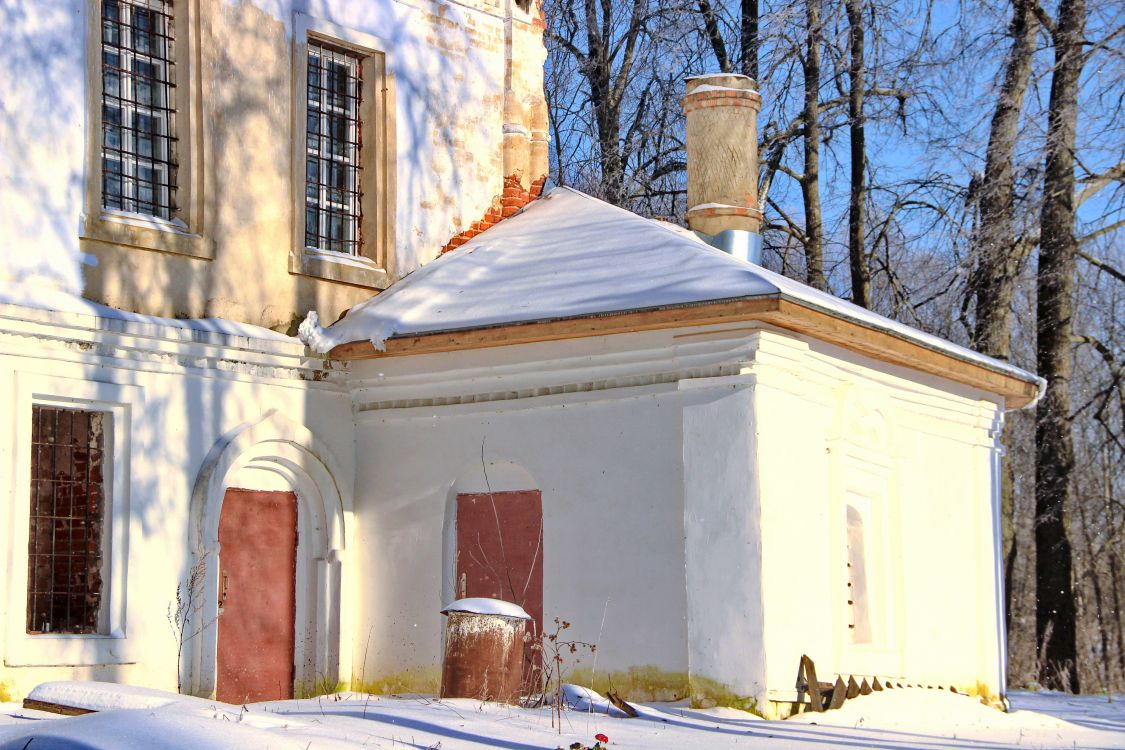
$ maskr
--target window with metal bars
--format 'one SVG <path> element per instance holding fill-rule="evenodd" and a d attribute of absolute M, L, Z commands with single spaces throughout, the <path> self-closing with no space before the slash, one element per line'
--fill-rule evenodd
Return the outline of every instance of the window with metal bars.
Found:
<path fill-rule="evenodd" d="M 102 207 L 170 219 L 174 217 L 176 187 L 174 88 L 173 68 L 174 46 L 171 0 L 102 0 Z"/>
<path fill-rule="evenodd" d="M 362 241 L 361 228 L 360 152 L 361 148 L 361 56 L 327 46 L 310 40 L 308 44 L 305 205 L 305 247 L 359 255 Z"/>
<path fill-rule="evenodd" d="M 100 631 L 103 594 L 103 535 L 105 516 L 105 429 L 112 418 L 107 412 L 33 405 L 30 527 L 29 531 L 26 629 L 28 633 L 94 634 Z"/>

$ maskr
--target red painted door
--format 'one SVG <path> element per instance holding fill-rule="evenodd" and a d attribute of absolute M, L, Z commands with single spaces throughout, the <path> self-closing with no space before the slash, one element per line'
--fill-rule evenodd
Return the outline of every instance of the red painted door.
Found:
<path fill-rule="evenodd" d="M 543 626 L 543 533 L 541 492 L 537 490 L 516 491 L 457 495 L 457 597 L 490 597 L 513 602 L 523 607 L 535 622 L 533 634 L 541 633 Z"/>
<path fill-rule="evenodd" d="M 218 621 L 217 675 L 217 699 L 234 704 L 291 698 L 293 694 L 295 627 L 295 575 L 297 532 L 297 504 L 294 492 L 261 491 L 231 488 L 226 491 L 219 524 L 220 561 L 220 615 Z"/>

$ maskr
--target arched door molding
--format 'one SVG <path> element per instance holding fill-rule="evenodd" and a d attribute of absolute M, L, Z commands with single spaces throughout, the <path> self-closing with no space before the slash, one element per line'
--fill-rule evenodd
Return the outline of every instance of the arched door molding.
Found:
<path fill-rule="evenodd" d="M 303 534 L 298 544 L 296 679 L 308 683 L 323 681 L 333 684 L 350 673 L 350 648 L 340 648 L 346 637 L 345 602 L 341 601 L 345 546 L 345 510 L 353 507 L 349 484 L 327 446 L 308 429 L 272 409 L 256 423 L 242 425 L 217 441 L 205 459 L 196 480 L 191 500 L 189 537 L 192 569 L 199 569 L 198 605 L 188 627 L 180 670 L 185 692 L 209 698 L 215 694 L 219 574 L 218 530 L 224 495 L 232 478 L 244 468 L 271 472 L 282 478 L 297 494 L 299 512 L 307 521 L 300 526 L 312 532 Z"/>

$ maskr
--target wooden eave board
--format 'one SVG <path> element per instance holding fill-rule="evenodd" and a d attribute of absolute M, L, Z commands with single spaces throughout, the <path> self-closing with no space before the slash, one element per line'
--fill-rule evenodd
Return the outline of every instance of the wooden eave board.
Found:
<path fill-rule="evenodd" d="M 750 321 L 760 321 L 854 351 L 881 361 L 944 378 L 1005 397 L 1006 408 L 1019 408 L 1033 401 L 1038 392 L 1038 384 L 924 346 L 884 331 L 826 313 L 777 296 L 770 296 L 708 304 L 549 321 L 529 322 L 391 338 L 387 340 L 385 351 L 377 351 L 369 341 L 359 341 L 338 345 L 329 352 L 329 359 L 347 361 L 435 353 L 664 329 Z"/>

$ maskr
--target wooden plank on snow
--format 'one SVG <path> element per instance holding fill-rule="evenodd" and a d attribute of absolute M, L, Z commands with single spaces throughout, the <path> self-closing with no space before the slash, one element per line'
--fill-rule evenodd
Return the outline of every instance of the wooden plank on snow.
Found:
<path fill-rule="evenodd" d="M 47 712 L 67 716 L 76 716 L 94 713 L 97 711 L 89 709 L 55 703 L 36 700 L 25 698 L 23 702 L 23 708 Z"/>

